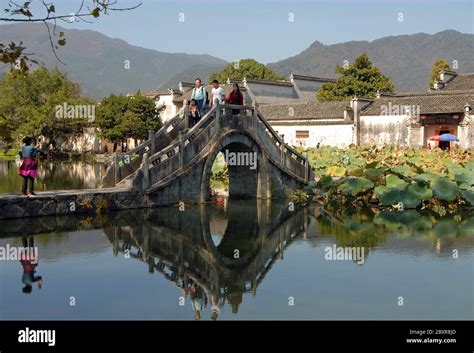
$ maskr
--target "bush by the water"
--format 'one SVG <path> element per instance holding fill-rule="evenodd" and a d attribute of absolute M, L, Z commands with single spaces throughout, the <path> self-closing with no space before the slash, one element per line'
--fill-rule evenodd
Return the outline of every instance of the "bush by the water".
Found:
<path fill-rule="evenodd" d="M 312 189 L 316 189 L 317 197 L 324 202 L 334 201 L 355 206 L 371 204 L 383 207 L 410 208 L 429 208 L 443 213 L 447 211 L 467 207 L 474 206 L 474 155 L 472 150 L 465 150 L 457 148 L 452 150 L 435 149 L 431 150 L 388 145 L 384 147 L 366 146 L 359 147 L 351 146 L 347 149 L 341 149 L 333 147 L 325 147 L 307 150 L 310 163 L 315 173 L 317 181 L 311 184 Z"/>

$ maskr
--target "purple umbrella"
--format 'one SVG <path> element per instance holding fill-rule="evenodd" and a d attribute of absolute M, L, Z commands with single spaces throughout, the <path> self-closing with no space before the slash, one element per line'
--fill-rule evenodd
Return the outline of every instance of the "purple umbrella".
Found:
<path fill-rule="evenodd" d="M 439 141 L 459 141 L 458 137 L 456 135 L 450 134 L 443 134 L 439 136 Z"/>

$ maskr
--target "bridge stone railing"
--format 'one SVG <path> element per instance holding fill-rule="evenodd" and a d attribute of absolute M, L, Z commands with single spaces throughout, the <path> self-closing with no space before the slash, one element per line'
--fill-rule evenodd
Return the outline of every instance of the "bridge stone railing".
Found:
<path fill-rule="evenodd" d="M 165 122 L 158 132 L 149 131 L 148 139 L 135 148 L 120 155 L 115 151 L 112 162 L 108 168 L 105 175 L 102 180 L 102 187 L 111 187 L 120 184 L 129 179 L 140 167 L 143 161 L 143 157 L 146 152 L 149 155 L 163 149 L 172 143 L 179 133 L 187 127 L 187 112 L 185 108 L 180 110 L 174 117 Z"/>

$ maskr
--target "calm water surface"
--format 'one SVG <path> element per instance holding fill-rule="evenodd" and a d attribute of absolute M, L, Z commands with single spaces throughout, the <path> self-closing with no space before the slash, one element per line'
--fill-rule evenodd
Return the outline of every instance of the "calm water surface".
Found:
<path fill-rule="evenodd" d="M 201 320 L 266 319 L 473 319 L 474 215 L 465 214 L 441 219 L 414 211 L 372 214 L 369 210 L 353 214 L 329 214 L 319 208 L 308 207 L 290 211 L 285 204 L 226 200 L 216 205 L 188 207 L 183 212 L 176 208 L 125 211 L 105 216 L 65 216 L 20 220 L 0 221 L 0 246 L 21 246 L 23 237 L 30 237 L 39 249 L 39 263 L 34 276 L 42 276 L 42 288 L 34 284 L 31 294 L 23 294 L 23 269 L 19 261 L 0 261 L 0 319 L 170 319 Z M 327 259 L 328 249 L 335 247 L 360 247 L 364 249 L 364 261 Z M 404 306 L 398 305 L 402 296 Z"/>
<path fill-rule="evenodd" d="M 102 178 L 106 170 L 106 164 L 97 162 L 90 163 L 79 161 L 75 162 L 69 161 L 68 162 L 62 161 L 41 161 L 39 167 L 39 174 L 35 182 L 35 187 L 36 191 L 56 190 L 85 189 L 97 188 L 100 184 Z M 22 185 L 22 179 L 18 174 L 19 164 L 13 161 L 0 160 L 0 193 L 20 193 Z"/>

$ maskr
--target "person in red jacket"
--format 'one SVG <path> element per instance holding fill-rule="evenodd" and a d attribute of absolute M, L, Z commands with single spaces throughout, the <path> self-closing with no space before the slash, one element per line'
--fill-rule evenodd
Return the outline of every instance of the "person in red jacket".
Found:
<path fill-rule="evenodd" d="M 243 95 L 237 83 L 233 83 L 233 89 L 230 93 L 227 99 L 227 103 L 229 104 L 238 105 L 243 105 L 244 103 Z M 236 115 L 239 114 L 240 110 L 238 109 L 232 109 L 232 115 Z"/>

